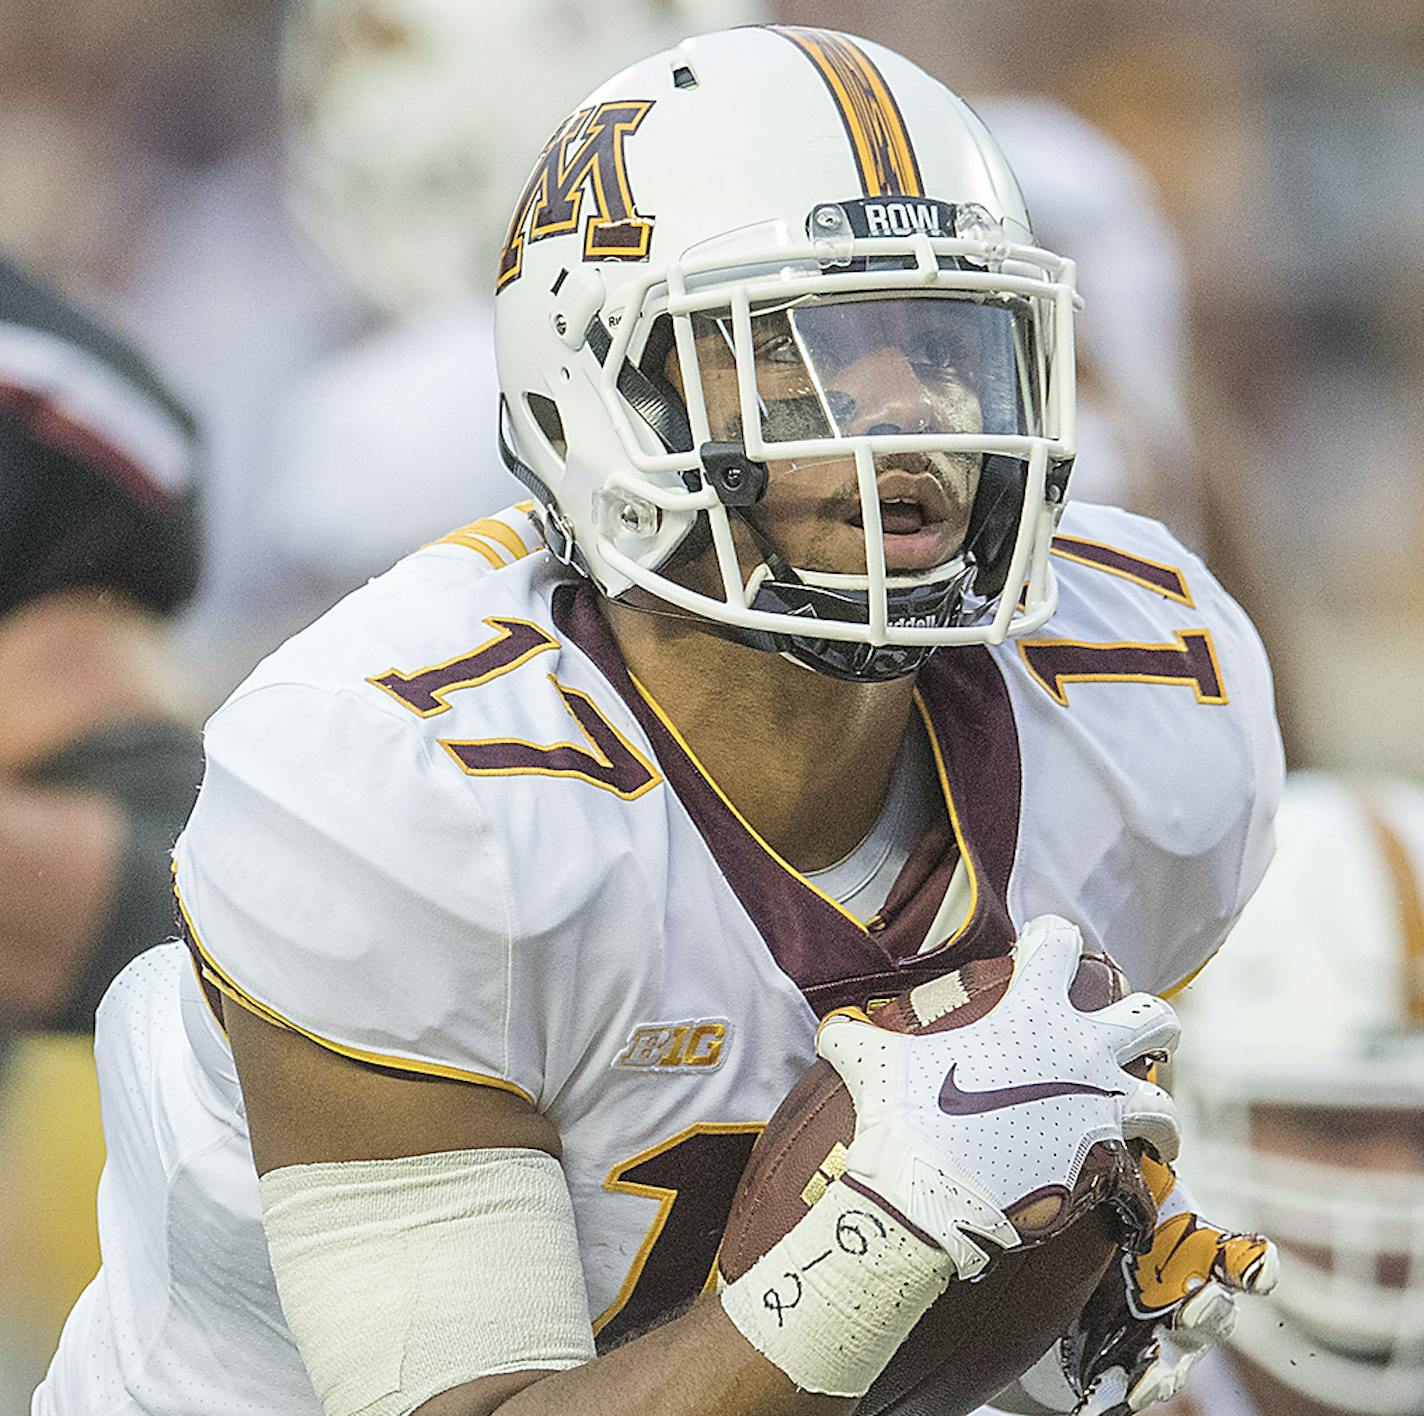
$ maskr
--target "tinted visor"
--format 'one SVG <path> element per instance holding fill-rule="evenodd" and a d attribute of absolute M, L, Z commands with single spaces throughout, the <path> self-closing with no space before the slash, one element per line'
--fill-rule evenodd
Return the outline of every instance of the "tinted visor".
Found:
<path fill-rule="evenodd" d="M 955 295 L 904 295 L 858 299 L 810 297 L 794 304 L 753 311 L 751 323 L 756 392 L 764 442 L 786 442 L 832 437 L 919 434 L 1020 434 L 1037 432 L 1038 387 L 1028 302 L 1002 297 L 983 302 Z M 721 313 L 694 316 L 694 329 L 712 437 L 721 440 L 741 440 L 743 432 L 738 399 L 731 318 Z"/>

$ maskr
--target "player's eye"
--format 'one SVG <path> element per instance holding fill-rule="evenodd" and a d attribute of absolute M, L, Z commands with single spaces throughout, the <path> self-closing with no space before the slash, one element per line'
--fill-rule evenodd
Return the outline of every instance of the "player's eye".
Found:
<path fill-rule="evenodd" d="M 920 378 L 945 379 L 967 372 L 970 355 L 963 341 L 938 331 L 926 332 L 907 352 L 910 362 Z"/>

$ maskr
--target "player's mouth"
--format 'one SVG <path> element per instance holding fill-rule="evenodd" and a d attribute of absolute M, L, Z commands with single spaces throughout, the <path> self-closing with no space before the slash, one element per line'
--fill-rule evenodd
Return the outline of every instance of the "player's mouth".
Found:
<path fill-rule="evenodd" d="M 930 569 L 951 559 L 963 529 L 954 515 L 945 488 L 931 470 L 928 459 L 916 458 L 917 468 L 894 466 L 876 476 L 887 571 L 910 571 Z M 859 504 L 848 520 L 852 526 L 863 529 L 863 518 Z"/>

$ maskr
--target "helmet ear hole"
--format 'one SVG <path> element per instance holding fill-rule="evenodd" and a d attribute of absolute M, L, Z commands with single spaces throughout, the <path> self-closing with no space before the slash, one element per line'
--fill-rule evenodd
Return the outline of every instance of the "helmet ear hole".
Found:
<path fill-rule="evenodd" d="M 562 421 L 556 402 L 544 395 L 529 391 L 524 396 L 526 405 L 537 427 L 556 456 L 562 461 L 567 459 L 567 442 Z"/>

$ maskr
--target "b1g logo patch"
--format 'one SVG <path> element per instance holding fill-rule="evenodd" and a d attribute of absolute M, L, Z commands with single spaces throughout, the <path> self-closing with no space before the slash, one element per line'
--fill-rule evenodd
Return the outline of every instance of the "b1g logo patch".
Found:
<path fill-rule="evenodd" d="M 727 1019 L 708 1018 L 676 1022 L 643 1024 L 635 1028 L 628 1038 L 625 1048 L 611 1063 L 613 1068 L 655 1071 L 666 1074 L 674 1070 L 714 1070 L 721 1065 L 731 1026 Z"/>
<path fill-rule="evenodd" d="M 593 205 L 584 224 L 583 255 L 584 260 L 643 260 L 648 258 L 655 218 L 638 212 L 628 176 L 624 142 L 635 133 L 654 106 L 654 100 L 619 100 L 584 109 L 564 121 L 542 153 L 520 197 L 502 250 L 496 289 L 497 293 L 521 275 L 525 242 L 571 233 L 578 229 L 586 194 Z"/>

